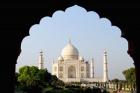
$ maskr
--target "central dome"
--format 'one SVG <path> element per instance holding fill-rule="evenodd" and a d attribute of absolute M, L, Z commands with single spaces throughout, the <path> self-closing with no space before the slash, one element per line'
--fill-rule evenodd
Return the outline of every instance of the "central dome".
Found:
<path fill-rule="evenodd" d="M 78 59 L 79 53 L 77 49 L 74 45 L 72 45 L 70 41 L 69 42 L 62 50 L 61 55 L 64 59 L 65 60 L 72 60 L 70 59 L 74 60 L 72 59 Z"/>

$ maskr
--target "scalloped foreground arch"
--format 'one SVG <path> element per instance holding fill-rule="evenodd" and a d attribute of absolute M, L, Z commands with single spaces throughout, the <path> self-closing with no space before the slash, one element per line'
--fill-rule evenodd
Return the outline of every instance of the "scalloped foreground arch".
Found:
<path fill-rule="evenodd" d="M 138 34 L 140 27 L 139 29 L 140 22 L 139 24 L 140 18 L 139 19 L 140 14 L 139 11 L 140 7 L 138 2 L 134 1 L 130 2 L 128 1 L 124 3 L 118 0 L 116 1 L 104 1 L 82 0 L 84 1 L 75 0 L 71 1 L 71 0 L 50 0 L 46 1 L 39 1 L 37 2 L 35 1 L 31 3 L 25 1 L 23 2 L 13 2 L 15 1 L 10 2 L 0 3 L 0 8 L 1 12 L 0 19 L 0 25 L 1 35 L 6 36 L 4 37 L 0 37 L 2 43 L 1 48 L 1 50 L 6 50 L 1 53 L 2 55 L 1 60 L 4 60 L 4 62 L 1 62 L 1 66 L 0 69 L 1 73 L 1 77 L 0 82 L 4 82 L 5 83 L 1 83 L 1 88 L 0 86 L 1 91 L 5 91 L 5 93 L 14 93 L 14 89 L 15 79 L 14 80 L 15 72 L 15 67 L 16 61 L 21 51 L 20 46 L 21 48 L 21 42 L 25 36 L 29 35 L 29 29 L 33 24 L 38 23 L 40 19 L 44 16 L 52 16 L 53 13 L 58 10 L 64 10 L 67 8 L 76 4 L 84 8 L 88 11 L 93 11 L 97 12 L 100 16 L 107 17 L 113 24 L 114 25 L 118 26 L 122 31 L 122 37 L 126 38 L 128 42 L 128 51 L 129 55 L 133 58 L 135 67 L 136 69 L 136 77 L 137 89 L 137 93 L 140 93 L 140 79 L 139 81 L 140 76 L 139 71 L 140 73 L 140 59 L 139 54 L 140 56 L 139 50 L 140 46 L 139 41 L 139 34 Z M 42 12 L 43 10 L 47 12 Z"/>

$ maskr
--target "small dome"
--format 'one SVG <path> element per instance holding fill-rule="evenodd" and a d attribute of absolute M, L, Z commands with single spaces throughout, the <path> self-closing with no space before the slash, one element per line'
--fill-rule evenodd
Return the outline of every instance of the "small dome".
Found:
<path fill-rule="evenodd" d="M 59 56 L 58 59 L 60 61 L 64 60 L 63 59 L 63 57 Z"/>
<path fill-rule="evenodd" d="M 65 61 L 66 60 L 69 59 L 67 60 L 72 59 L 78 59 L 79 53 L 77 49 L 74 45 L 70 44 L 72 43 L 70 41 L 62 50 L 61 54 Z"/>
<path fill-rule="evenodd" d="M 79 57 L 79 58 L 80 61 L 84 61 L 84 58 L 83 57 Z"/>

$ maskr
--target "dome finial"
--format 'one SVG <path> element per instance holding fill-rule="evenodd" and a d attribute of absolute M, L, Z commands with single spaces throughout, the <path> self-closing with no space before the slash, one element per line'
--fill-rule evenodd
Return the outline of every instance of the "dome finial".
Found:
<path fill-rule="evenodd" d="M 43 55 L 43 50 L 40 50 L 39 54 L 40 52 L 40 55 Z"/>
<path fill-rule="evenodd" d="M 104 49 L 104 54 L 108 53 L 107 52 L 107 49 Z"/>

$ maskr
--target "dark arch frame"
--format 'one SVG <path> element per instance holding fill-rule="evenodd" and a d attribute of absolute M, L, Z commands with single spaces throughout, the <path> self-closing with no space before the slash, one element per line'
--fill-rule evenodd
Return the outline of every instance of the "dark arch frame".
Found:
<path fill-rule="evenodd" d="M 136 77 L 137 89 L 137 93 L 140 93 L 140 73 L 139 75 L 140 69 L 140 59 L 139 55 L 140 55 L 139 51 L 140 47 L 138 42 L 139 38 L 138 34 L 140 27 L 140 17 L 139 19 L 140 13 L 138 13 L 140 9 L 140 7 L 139 3 L 134 0 L 134 1 L 130 2 L 127 0 L 127 2 L 122 2 L 118 0 L 114 1 L 104 0 L 81 0 L 83 1 L 77 0 L 43 0 L 45 1 L 40 1 L 36 2 L 36 1 L 32 2 L 32 3 L 24 1 L 22 2 L 13 2 L 15 1 L 10 2 L 6 2 L 0 3 L 0 12 L 1 10 L 0 19 L 0 30 L 1 35 L 6 37 L 0 37 L 1 43 L 2 43 L 0 47 L 1 50 L 6 50 L 1 52 L 2 55 L 1 60 L 4 60 L 4 62 L 1 62 L 0 70 L 1 74 L 0 81 L 5 83 L 1 83 L 0 91 L 5 91 L 5 93 L 14 93 L 14 86 L 15 82 L 14 78 L 15 74 L 15 67 L 16 61 L 21 51 L 20 46 L 22 41 L 24 37 L 29 35 L 29 28 L 34 24 L 38 23 L 41 18 L 45 16 L 52 16 L 53 13 L 58 10 L 63 10 L 63 11 L 67 8 L 76 4 L 84 8 L 88 11 L 94 11 L 98 13 L 101 17 L 107 17 L 112 23 L 120 28 L 122 32 L 122 37 L 124 37 L 128 42 L 128 54 L 133 58 L 135 67 L 136 69 Z"/>

